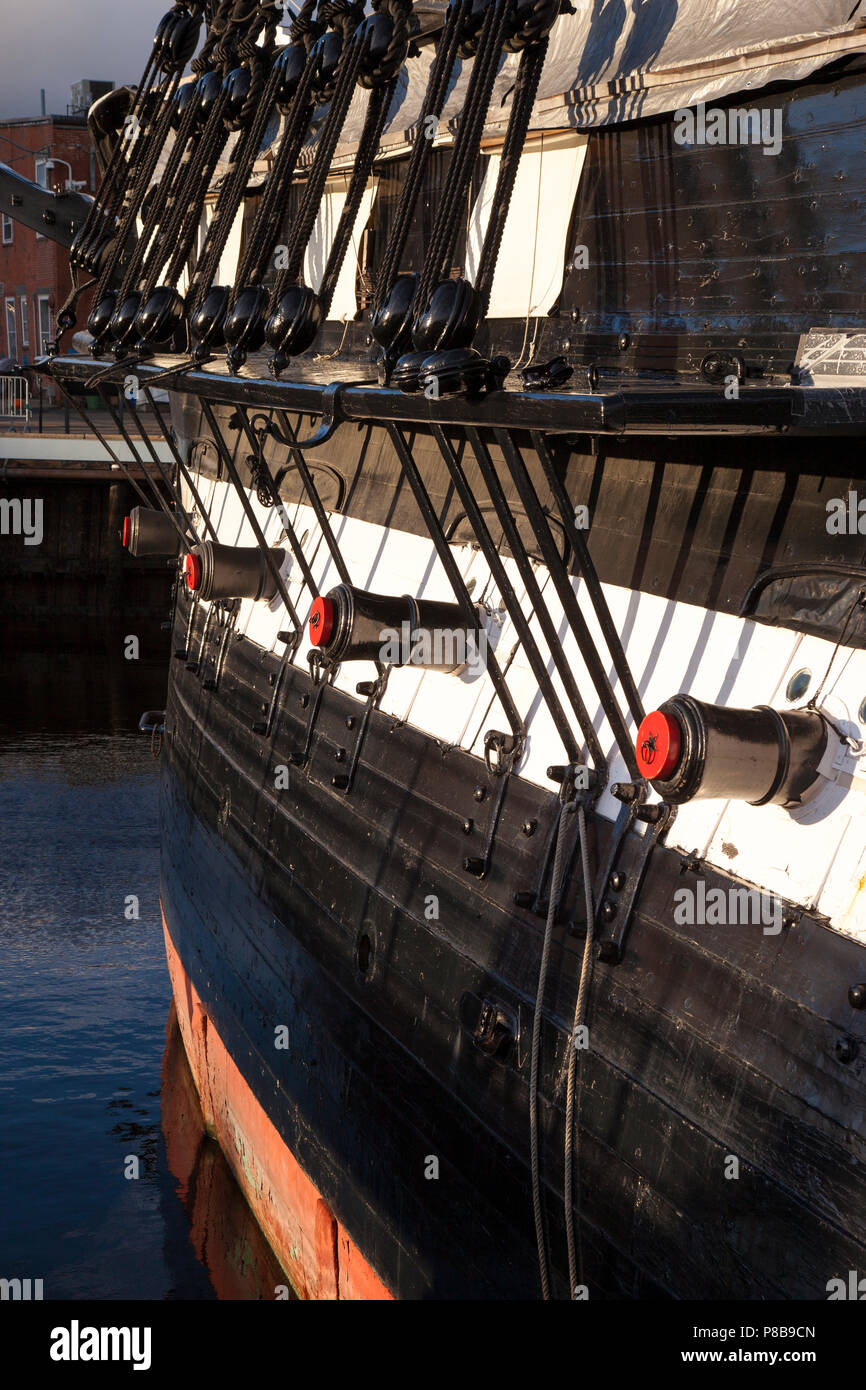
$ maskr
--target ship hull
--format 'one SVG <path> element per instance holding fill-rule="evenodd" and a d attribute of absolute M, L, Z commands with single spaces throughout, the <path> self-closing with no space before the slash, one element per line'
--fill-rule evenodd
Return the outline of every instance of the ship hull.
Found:
<path fill-rule="evenodd" d="M 351 794 L 335 791 L 330 775 L 358 701 L 329 686 L 323 697 L 310 760 L 277 792 L 273 775 L 304 742 L 310 679 L 294 666 L 285 671 L 281 717 L 266 739 L 250 732 L 280 663 L 248 641 L 234 641 L 215 690 L 175 663 L 162 757 L 163 903 L 175 998 L 203 1108 L 290 1279 L 312 1297 L 527 1298 L 539 1296 L 529 1172 L 529 1046 L 543 922 L 514 908 L 514 893 L 533 884 L 556 797 L 512 776 L 496 833 L 489 877 L 479 883 L 463 872 L 464 822 L 475 814 L 471 836 L 484 836 L 490 802 L 475 797 L 488 778 L 481 761 L 375 713 Z M 592 1044 L 580 1064 L 576 1219 L 581 1234 L 582 1284 L 589 1297 L 825 1298 L 828 1281 L 866 1265 L 863 1016 L 847 1002 L 849 985 L 866 978 L 866 950 L 804 915 L 774 938 L 757 926 L 678 927 L 671 911 L 673 893 L 695 869 L 683 854 L 659 845 L 647 869 L 621 964 L 596 966 L 591 1013 Z M 565 1069 L 583 941 L 557 927 L 542 1037 L 540 1131 L 542 1170 L 555 1293 L 568 1294 L 562 1212 Z M 493 1003 L 516 1022 L 516 1039 L 495 1056 L 478 1044 L 478 1001 Z M 613 827 L 599 817 L 597 852 L 602 863 Z M 703 864 L 705 888 L 738 882 Z M 630 873 L 640 846 L 636 836 L 621 862 Z M 521 834 L 529 818 L 537 819 L 539 841 Z"/>
<path fill-rule="evenodd" d="M 180 1030 L 207 1128 L 228 1158 L 235 1178 L 290 1281 L 292 1290 L 304 1298 L 382 1300 L 391 1297 L 301 1167 L 239 1068 L 210 1013 L 206 1009 L 187 972 L 164 919 L 167 960 Z M 276 1284 L 273 1289 L 261 1291 L 264 1297 L 287 1297 L 288 1285 Z"/>

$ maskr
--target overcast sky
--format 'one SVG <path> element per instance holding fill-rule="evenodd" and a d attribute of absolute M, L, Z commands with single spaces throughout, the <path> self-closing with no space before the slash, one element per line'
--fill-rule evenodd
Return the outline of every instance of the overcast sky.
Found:
<path fill-rule="evenodd" d="M 159 18 L 171 8 L 171 0 L 1 0 L 0 9 L 3 21 L 0 42 L 0 118 L 40 115 L 40 89 L 45 87 L 47 112 L 64 113 L 70 100 L 70 84 L 85 78 L 113 81 L 116 86 L 138 81 L 145 66 Z"/>

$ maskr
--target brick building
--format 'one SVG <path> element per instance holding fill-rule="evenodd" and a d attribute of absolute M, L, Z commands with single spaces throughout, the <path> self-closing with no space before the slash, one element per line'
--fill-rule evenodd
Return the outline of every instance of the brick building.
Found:
<path fill-rule="evenodd" d="M 0 221 L 0 353 L 25 366 L 43 351 L 54 330 L 54 316 L 69 292 L 70 278 L 67 250 L 2 214 Z M 65 115 L 47 115 L 42 117 L 0 120 L 0 160 L 19 174 L 58 191 L 70 185 L 90 194 L 95 192 L 99 175 L 95 154 L 90 140 L 85 111 L 72 111 Z M 87 311 L 87 304 L 82 301 L 79 322 Z M 98 84 L 106 90 L 110 84 Z M 95 84 L 77 84 L 85 88 Z"/>

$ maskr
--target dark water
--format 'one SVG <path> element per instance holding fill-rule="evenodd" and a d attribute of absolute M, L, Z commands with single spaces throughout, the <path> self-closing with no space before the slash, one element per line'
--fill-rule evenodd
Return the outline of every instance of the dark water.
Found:
<path fill-rule="evenodd" d="M 272 1297 L 275 1284 L 284 1282 L 216 1146 L 202 1134 L 195 1092 L 173 1022 L 159 908 L 158 769 L 148 738 L 135 732 L 140 712 L 164 705 L 164 636 L 151 644 L 152 659 L 128 664 L 114 636 L 100 632 L 83 641 L 4 648 L 0 687 L 0 1277 L 42 1279 L 45 1299 Z"/>

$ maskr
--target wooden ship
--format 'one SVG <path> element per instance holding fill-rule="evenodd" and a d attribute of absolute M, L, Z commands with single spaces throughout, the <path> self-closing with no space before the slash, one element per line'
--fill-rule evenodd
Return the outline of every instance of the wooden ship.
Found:
<path fill-rule="evenodd" d="M 377 4 L 189 0 L 164 16 L 140 84 L 100 99 L 89 117 L 105 170 L 97 199 L 58 198 L 0 174 L 2 210 L 69 244 L 73 285 L 43 367 L 64 389 L 99 393 L 129 440 L 147 440 L 138 407 L 166 390 L 171 467 L 154 450 L 123 544 L 176 567 L 166 707 L 141 720 L 161 744 L 162 910 L 176 1011 L 203 1115 L 295 1292 L 310 1298 L 826 1299 L 829 1281 L 866 1268 L 866 845 L 866 487 L 863 446 L 866 417 L 866 9 L 850 0 L 632 0 L 383 0 Z"/>

